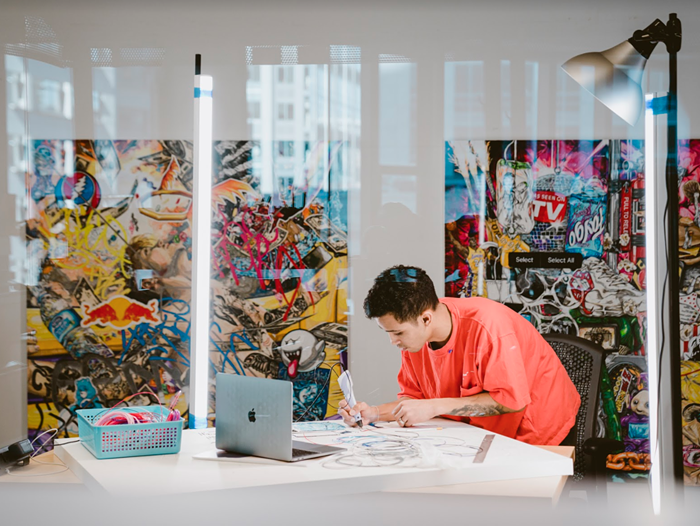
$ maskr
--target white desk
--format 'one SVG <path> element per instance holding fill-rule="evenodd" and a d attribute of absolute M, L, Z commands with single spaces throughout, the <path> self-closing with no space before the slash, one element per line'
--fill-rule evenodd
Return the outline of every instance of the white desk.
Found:
<path fill-rule="evenodd" d="M 268 461 L 254 462 L 224 462 L 192 459 L 194 455 L 213 449 L 212 430 L 184 430 L 181 451 L 178 455 L 151 456 L 104 460 L 98 460 L 78 442 L 56 448 L 56 453 L 92 491 L 118 496 L 161 496 L 200 492 L 218 492 L 235 493 L 237 497 L 258 497 L 262 494 L 269 498 L 278 494 L 287 497 L 308 495 L 327 496 L 488 481 L 570 475 L 573 471 L 572 459 L 536 447 L 496 435 L 483 463 L 471 463 L 460 469 L 382 467 L 364 468 L 330 469 L 323 467 L 324 458 L 288 464 Z M 421 435 L 458 437 L 470 445 L 479 446 L 487 432 L 472 426 L 440 420 L 441 429 L 416 429 Z M 313 438 L 314 442 L 322 442 L 322 438 Z"/>
<path fill-rule="evenodd" d="M 396 490 L 389 490 L 394 492 L 433 495 L 451 495 L 459 497 L 469 496 L 473 497 L 516 498 L 541 501 L 551 506 L 556 506 L 568 476 L 544 476 L 521 479 L 497 480 L 433 487 L 415 488 Z M 574 460 L 575 448 L 571 446 L 538 446 L 548 451 L 553 452 Z"/>
<path fill-rule="evenodd" d="M 45 484 L 51 485 L 55 484 L 59 484 L 63 486 L 82 486 L 82 481 L 75 476 L 71 471 L 61 467 L 60 462 L 54 458 L 54 451 L 50 451 L 37 456 L 28 466 L 11 468 L 13 475 L 6 474 L 4 470 L 0 471 L 0 485 L 30 484 L 30 485 Z"/>

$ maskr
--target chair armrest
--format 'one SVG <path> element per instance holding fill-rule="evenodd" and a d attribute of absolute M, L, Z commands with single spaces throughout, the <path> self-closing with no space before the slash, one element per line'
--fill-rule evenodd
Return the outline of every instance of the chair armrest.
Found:
<path fill-rule="evenodd" d="M 601 476 L 605 472 L 607 456 L 614 452 L 619 451 L 624 449 L 624 445 L 623 441 L 593 437 L 586 440 L 583 445 L 583 449 L 584 453 L 592 457 L 591 467 L 596 476 Z"/>
<path fill-rule="evenodd" d="M 624 444 L 622 441 L 603 438 L 592 437 L 585 440 L 583 446 L 583 450 L 585 454 L 593 456 L 595 458 L 601 456 L 605 457 L 613 452 L 624 449 Z"/>

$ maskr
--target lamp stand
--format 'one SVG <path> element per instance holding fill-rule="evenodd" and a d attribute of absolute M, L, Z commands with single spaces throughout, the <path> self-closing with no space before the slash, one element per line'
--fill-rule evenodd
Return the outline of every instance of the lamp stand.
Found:
<path fill-rule="evenodd" d="M 664 42 L 669 54 L 669 82 L 668 103 L 666 180 L 668 207 L 667 224 L 669 288 L 669 328 L 670 376 L 672 416 L 671 420 L 672 424 L 671 444 L 673 449 L 673 477 L 677 484 L 683 484 L 683 464 L 681 404 L 681 357 L 679 300 L 680 296 L 679 255 L 679 200 L 677 110 L 677 54 L 681 45 L 681 22 L 673 12 L 666 25 Z"/>
<path fill-rule="evenodd" d="M 666 222 L 667 244 L 666 251 L 669 280 L 668 318 L 669 322 L 668 339 L 668 356 L 671 414 L 670 445 L 672 449 L 672 479 L 676 484 L 683 485 L 683 465 L 681 403 L 681 376 L 680 314 L 679 237 L 679 194 L 678 161 L 677 104 L 677 54 L 681 47 L 682 36 L 681 23 L 676 14 L 672 12 L 666 25 L 658 19 L 645 29 L 636 31 L 629 41 L 641 55 L 648 58 L 656 45 L 661 42 L 665 43 L 669 56 L 669 89 L 667 94 L 665 111 L 659 111 L 667 114 L 667 154 L 665 176 L 668 212 Z M 682 495 L 682 491 L 676 491 L 676 495 Z"/>

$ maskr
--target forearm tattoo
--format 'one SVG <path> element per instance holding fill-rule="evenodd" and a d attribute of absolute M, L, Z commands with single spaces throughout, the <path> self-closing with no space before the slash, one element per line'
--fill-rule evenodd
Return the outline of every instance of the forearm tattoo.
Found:
<path fill-rule="evenodd" d="M 508 412 L 504 406 L 496 402 L 495 406 L 476 403 L 468 403 L 463 406 L 454 409 L 446 414 L 460 416 L 476 417 L 485 416 L 495 416 L 505 414 Z"/>

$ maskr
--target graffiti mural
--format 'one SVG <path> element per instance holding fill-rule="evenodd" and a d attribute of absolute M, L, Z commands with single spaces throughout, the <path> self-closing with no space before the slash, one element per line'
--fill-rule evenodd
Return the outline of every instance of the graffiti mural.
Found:
<path fill-rule="evenodd" d="M 347 362 L 347 208 L 346 183 L 343 171 L 343 143 L 303 143 L 304 163 L 292 172 L 281 172 L 268 187 L 261 182 L 267 176 L 257 171 L 257 146 L 249 142 L 226 141 L 215 144 L 212 229 L 212 282 L 211 371 L 284 379 L 293 382 L 295 420 L 314 420 L 337 417 L 337 405 L 342 396 L 337 380 Z M 214 391 L 212 382 L 212 413 Z"/>
<path fill-rule="evenodd" d="M 28 210 L 27 251 L 30 274 L 27 297 L 27 320 L 32 335 L 28 347 L 28 416 L 30 438 L 51 427 L 59 428 L 59 437 L 77 434 L 76 409 L 111 406 L 128 395 L 143 392 L 130 402 L 136 406 L 157 403 L 150 392 L 166 404 L 177 391 L 183 391 L 177 407 L 186 417 L 188 404 L 191 278 L 192 144 L 186 141 L 71 141 L 43 140 L 32 143 L 32 167 L 27 178 Z M 259 145 L 248 141 L 215 142 L 212 199 L 212 302 L 210 330 L 211 397 L 210 412 L 214 414 L 214 373 L 220 372 L 288 379 L 295 384 L 295 416 L 299 419 L 322 419 L 335 415 L 340 393 L 336 379 L 347 359 L 347 208 L 341 143 L 304 144 L 304 161 L 289 178 L 277 177 L 265 192 L 261 185 Z"/>
<path fill-rule="evenodd" d="M 622 472 L 637 471 L 648 471 L 650 467 L 649 444 L 649 408 L 648 383 L 645 360 L 642 356 L 620 355 L 609 355 L 606 361 L 607 373 L 610 380 L 610 389 L 615 406 L 615 411 L 619 417 L 619 438 L 624 444 L 624 451 L 607 457 L 607 468 Z"/>
<path fill-rule="evenodd" d="M 644 190 L 643 146 L 639 141 L 466 141 L 446 143 L 445 294 L 455 297 L 485 296 L 506 304 L 530 321 L 542 333 L 557 332 L 580 336 L 597 342 L 609 352 L 603 381 L 598 434 L 623 441 L 626 450 L 608 460 L 608 467 L 622 474 L 648 472 L 648 404 L 645 349 L 646 304 L 645 299 Z M 700 178 L 696 187 L 689 185 L 687 221 L 693 222 L 700 199 Z M 694 258 L 700 247 L 700 227 L 690 225 L 688 238 L 689 258 Z M 700 319 L 700 303 L 695 306 L 694 297 L 688 302 L 687 321 Z M 686 330 L 689 349 L 695 345 L 696 328 Z M 693 274 L 685 280 L 695 283 Z"/>
<path fill-rule="evenodd" d="M 682 410 L 683 460 L 686 484 L 700 485 L 700 361 L 682 361 L 681 368 Z"/>
<path fill-rule="evenodd" d="M 685 140 L 679 142 L 679 239 L 680 283 L 680 329 L 682 358 L 681 371 L 683 455 L 685 482 L 692 485 L 700 485 L 700 337 L 700 303 L 697 298 L 700 287 L 700 229 L 700 140 Z"/>
<path fill-rule="evenodd" d="M 77 434 L 76 409 L 109 407 L 130 394 L 153 392 L 165 403 L 180 389 L 185 393 L 177 407 L 187 414 L 187 375 L 189 367 L 189 307 L 185 290 L 190 278 L 190 226 L 186 217 L 171 221 L 161 221 L 147 202 L 164 181 L 177 180 L 183 191 L 181 203 L 164 205 L 172 208 L 188 207 L 191 200 L 191 144 L 178 141 L 34 141 L 32 151 L 33 168 L 27 180 L 28 199 L 27 248 L 30 276 L 27 297 L 27 322 L 35 336 L 28 348 L 28 417 L 30 437 L 53 426 L 59 429 L 59 437 Z M 132 404 L 147 405 L 155 402 L 147 393 L 132 400 Z M 138 271 L 149 272 L 153 279 L 137 282 Z"/>

